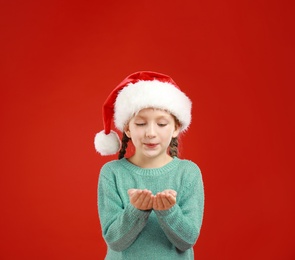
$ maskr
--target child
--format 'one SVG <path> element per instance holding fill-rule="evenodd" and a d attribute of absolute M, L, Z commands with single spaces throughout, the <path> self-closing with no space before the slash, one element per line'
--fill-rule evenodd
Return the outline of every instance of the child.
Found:
<path fill-rule="evenodd" d="M 190 161 L 177 158 L 178 134 L 187 130 L 191 121 L 191 101 L 179 88 L 170 77 L 156 72 L 142 71 L 130 75 L 114 89 L 103 106 L 104 130 L 95 136 L 95 148 L 102 155 L 114 154 L 119 151 L 119 159 L 105 164 L 101 170 L 98 189 L 98 209 L 103 235 L 108 247 L 106 259 L 110 260 L 129 259 L 169 260 L 180 259 L 194 259 L 193 247 L 199 235 L 203 217 L 204 198 L 202 177 L 198 166 Z M 135 148 L 134 154 L 128 158 L 124 158 L 128 142 L 131 140 Z M 116 133 L 110 130 L 113 116 L 116 128 L 123 133 L 122 146 Z"/>

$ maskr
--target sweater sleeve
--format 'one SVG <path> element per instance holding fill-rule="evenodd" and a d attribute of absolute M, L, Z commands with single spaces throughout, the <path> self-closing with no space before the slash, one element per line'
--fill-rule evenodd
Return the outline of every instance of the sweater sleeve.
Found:
<path fill-rule="evenodd" d="M 196 242 L 199 236 L 202 223 L 204 207 L 204 194 L 203 183 L 200 171 L 198 168 L 197 174 L 186 187 L 183 187 L 181 195 L 176 205 L 174 205 L 170 210 L 155 211 L 160 225 L 167 237 L 174 246 L 180 250 L 184 251 L 192 247 Z"/>
<path fill-rule="evenodd" d="M 104 172 L 110 170 L 108 167 L 104 167 L 101 172 L 98 188 L 98 208 L 101 225 L 104 238 L 110 248 L 115 251 L 122 251 L 129 247 L 135 240 L 146 224 L 151 211 L 146 211 L 138 210 L 129 203 L 125 207 L 117 190 L 116 182 L 110 178 L 111 173 L 107 172 L 107 178 Z"/>

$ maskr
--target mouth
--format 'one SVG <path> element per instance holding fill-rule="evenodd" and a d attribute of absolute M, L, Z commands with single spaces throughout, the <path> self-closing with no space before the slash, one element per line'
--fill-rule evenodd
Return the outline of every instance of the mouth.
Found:
<path fill-rule="evenodd" d="M 159 144 L 155 143 L 144 143 L 145 146 L 149 148 L 154 148 Z"/>

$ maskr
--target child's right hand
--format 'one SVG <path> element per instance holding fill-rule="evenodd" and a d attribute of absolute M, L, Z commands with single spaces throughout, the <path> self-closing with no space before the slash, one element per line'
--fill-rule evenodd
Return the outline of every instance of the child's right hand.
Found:
<path fill-rule="evenodd" d="M 130 203 L 136 208 L 140 210 L 148 210 L 152 209 L 153 205 L 153 196 L 152 192 L 146 189 L 142 190 L 138 189 L 129 189 L 128 192 Z"/>

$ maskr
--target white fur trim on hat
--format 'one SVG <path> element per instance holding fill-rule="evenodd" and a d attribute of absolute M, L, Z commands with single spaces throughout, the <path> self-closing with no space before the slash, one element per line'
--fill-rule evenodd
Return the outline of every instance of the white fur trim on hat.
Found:
<path fill-rule="evenodd" d="M 192 104 L 190 100 L 182 91 L 172 84 L 167 82 L 163 82 L 156 80 L 141 80 L 137 82 L 129 84 L 119 92 L 115 103 L 114 122 L 117 129 L 123 132 L 125 124 L 129 121 L 129 119 L 142 109 L 151 107 L 166 110 L 175 116 L 181 124 L 181 131 L 185 131 L 189 127 L 191 120 L 191 108 Z"/>
<path fill-rule="evenodd" d="M 113 131 L 111 131 L 107 136 L 104 131 L 105 130 L 101 131 L 95 135 L 94 143 L 96 151 L 100 153 L 102 155 L 110 155 L 115 154 L 119 151 L 121 143 L 117 133 Z"/>

